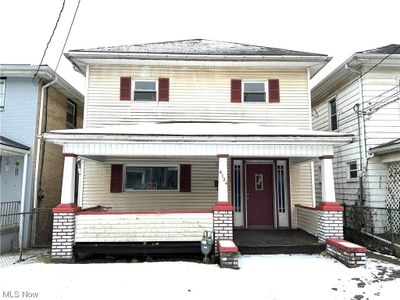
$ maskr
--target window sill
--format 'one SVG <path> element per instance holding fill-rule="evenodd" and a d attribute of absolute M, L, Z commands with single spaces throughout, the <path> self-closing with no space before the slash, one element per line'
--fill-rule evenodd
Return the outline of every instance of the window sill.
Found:
<path fill-rule="evenodd" d="M 358 182 L 358 178 L 354 178 L 350 179 L 348 177 L 347 182 L 352 183 L 357 183 Z"/>
<path fill-rule="evenodd" d="M 178 190 L 140 190 L 128 189 L 124 189 L 124 192 L 135 192 L 133 193 L 140 192 L 156 192 L 154 193 L 166 192 L 170 193 L 171 192 L 181 192 L 177 189 Z"/>

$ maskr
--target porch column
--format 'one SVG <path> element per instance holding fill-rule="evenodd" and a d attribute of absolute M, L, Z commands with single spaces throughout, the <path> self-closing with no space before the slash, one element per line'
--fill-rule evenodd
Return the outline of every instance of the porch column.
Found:
<path fill-rule="evenodd" d="M 218 248 L 218 240 L 233 240 L 233 208 L 228 198 L 228 156 L 229 155 L 223 154 L 217 156 L 219 161 L 218 174 L 218 198 L 216 203 L 213 207 L 213 219 L 214 235 L 215 243 L 214 247 L 215 251 L 215 255 L 219 253 Z"/>
<path fill-rule="evenodd" d="M 318 241 L 324 244 L 326 239 L 331 238 L 336 238 L 343 239 L 343 207 L 338 203 L 336 201 L 334 184 L 333 163 L 332 164 L 333 156 L 331 155 L 327 155 L 319 158 L 321 162 L 321 173 L 322 195 L 321 201 L 316 208 L 318 212 Z"/>
<path fill-rule="evenodd" d="M 61 203 L 52 210 L 54 214 L 53 219 L 52 255 L 53 260 L 68 262 L 73 260 L 73 250 L 75 231 L 75 213 L 81 209 L 74 204 L 75 190 L 76 154 L 64 154 L 64 164 L 61 197 Z"/>

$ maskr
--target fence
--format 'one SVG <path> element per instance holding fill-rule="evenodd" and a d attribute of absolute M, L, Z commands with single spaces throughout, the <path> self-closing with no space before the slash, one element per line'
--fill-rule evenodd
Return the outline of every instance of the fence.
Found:
<path fill-rule="evenodd" d="M 384 208 L 379 208 L 362 206 L 355 204 L 357 205 L 344 205 L 344 226 L 346 238 L 365 245 L 370 249 L 392 254 L 400 255 L 400 209 Z"/>
<path fill-rule="evenodd" d="M 46 209 L 36 210 L 32 212 L 20 213 L 19 210 L 19 205 L 8 203 L 2 203 L 0 217 L 0 268 L 26 259 L 32 255 L 33 248 L 36 247 L 50 246 L 52 230 L 52 216 L 51 209 Z"/>

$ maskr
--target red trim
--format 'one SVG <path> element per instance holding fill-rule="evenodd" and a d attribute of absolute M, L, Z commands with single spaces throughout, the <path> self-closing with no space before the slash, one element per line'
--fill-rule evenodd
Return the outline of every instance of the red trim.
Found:
<path fill-rule="evenodd" d="M 233 207 L 230 202 L 226 201 L 222 201 L 224 202 L 218 202 L 213 205 L 213 211 L 233 211 Z"/>
<path fill-rule="evenodd" d="M 220 253 L 227 253 L 234 252 L 238 252 L 238 247 L 233 243 L 235 242 L 231 241 L 234 245 L 235 246 L 229 247 L 222 247 L 220 244 L 221 241 L 224 241 L 222 240 L 218 240 L 218 248 Z"/>
<path fill-rule="evenodd" d="M 348 252 L 355 253 L 366 253 L 367 249 L 365 247 L 357 245 L 358 244 L 351 243 L 345 240 L 341 239 L 326 239 L 326 243 L 330 245 L 334 246 L 340 249 L 344 250 Z M 349 243 L 357 247 L 352 248 L 354 247 L 349 247 L 345 245 L 342 244 L 344 243 Z"/>
<path fill-rule="evenodd" d="M 332 159 L 335 157 L 332 155 L 323 155 L 325 156 L 320 156 L 319 158 L 320 160 L 325 159 Z"/>
<path fill-rule="evenodd" d="M 66 157 L 77 157 L 77 155 L 73 153 L 64 153 L 63 156 Z"/>
<path fill-rule="evenodd" d="M 57 207 L 53 208 L 52 212 L 55 213 L 75 213 L 79 211 L 80 211 L 80 207 L 76 206 L 76 204 L 72 203 L 70 204 L 59 204 Z"/>
<path fill-rule="evenodd" d="M 181 210 L 179 211 L 136 211 L 138 212 L 130 211 L 80 211 L 76 214 L 81 215 L 97 215 L 95 214 L 102 215 L 111 215 L 132 214 L 178 214 L 199 213 L 211 213 L 214 211 L 210 210 Z"/>
<path fill-rule="evenodd" d="M 343 206 L 336 202 L 321 202 L 317 205 L 316 209 L 320 211 L 344 211 L 344 210 Z"/>
<path fill-rule="evenodd" d="M 296 204 L 295 207 L 296 207 L 312 210 L 317 210 L 317 208 L 313 207 L 303 206 L 305 205 Z"/>

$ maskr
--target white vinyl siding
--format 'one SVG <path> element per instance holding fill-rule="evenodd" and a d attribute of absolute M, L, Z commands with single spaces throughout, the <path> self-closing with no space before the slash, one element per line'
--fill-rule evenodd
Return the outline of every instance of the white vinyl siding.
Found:
<path fill-rule="evenodd" d="M 83 200 L 82 206 L 85 208 L 100 205 L 111 207 L 113 211 L 168 211 L 202 209 L 211 209 L 217 200 L 217 189 L 214 184 L 218 177 L 218 161 L 216 157 L 202 157 L 190 158 L 186 157 L 170 158 L 160 158 L 141 158 L 116 160 L 112 162 L 118 164 L 124 163 L 131 165 L 169 165 L 190 164 L 192 169 L 191 184 L 191 192 L 167 191 L 142 191 L 115 193 L 110 193 L 111 163 L 105 163 L 89 161 L 85 161 L 84 167 Z M 230 177 L 230 165 L 228 168 L 228 174 Z M 228 194 L 230 199 L 230 191 Z"/>
<path fill-rule="evenodd" d="M 126 125 L 138 122 L 158 122 L 163 121 L 182 122 L 186 121 L 195 122 L 207 121 L 257 123 L 279 127 L 294 127 L 300 129 L 309 129 L 309 111 L 308 80 L 306 70 L 282 70 L 270 71 L 258 69 L 238 70 L 223 68 L 177 68 L 167 67 L 163 68 L 149 67 L 94 65 L 90 67 L 86 103 L 86 127 L 97 127 L 113 125 Z M 245 80 L 254 80 L 265 81 L 272 78 L 280 80 L 280 105 L 275 105 L 265 102 L 255 103 L 230 103 L 231 82 L 233 78 Z M 119 101 L 119 94 L 120 77 L 129 76 L 134 80 L 144 80 L 150 78 L 169 78 L 169 101 L 163 102 L 151 102 Z"/>

